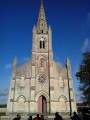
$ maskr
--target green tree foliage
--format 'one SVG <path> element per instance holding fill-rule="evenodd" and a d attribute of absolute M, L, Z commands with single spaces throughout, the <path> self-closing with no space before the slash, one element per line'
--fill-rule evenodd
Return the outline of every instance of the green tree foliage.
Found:
<path fill-rule="evenodd" d="M 79 71 L 76 73 L 76 77 L 77 77 L 80 83 L 80 89 L 82 92 L 85 100 L 88 101 L 89 106 L 90 104 L 90 52 L 87 52 L 83 53 L 83 58 L 79 67 Z"/>

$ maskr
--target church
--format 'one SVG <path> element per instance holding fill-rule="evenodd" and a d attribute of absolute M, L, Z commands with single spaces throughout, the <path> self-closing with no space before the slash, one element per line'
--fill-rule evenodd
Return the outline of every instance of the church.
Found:
<path fill-rule="evenodd" d="M 30 114 L 37 113 L 54 113 L 58 111 L 60 113 L 69 113 L 74 111 L 78 111 L 76 109 L 76 103 L 74 91 L 73 82 L 71 75 L 71 66 L 70 61 L 67 57 L 65 67 L 62 67 L 61 65 L 54 61 L 53 57 L 52 40 L 52 30 L 49 24 L 48 26 L 47 23 L 44 8 L 42 1 L 41 3 L 37 24 L 33 26 L 32 34 L 33 38 L 32 40 L 32 44 L 31 59 L 21 66 L 18 66 L 18 63 L 17 58 L 14 59 L 12 67 L 12 75 L 11 79 L 9 92 L 7 105 L 7 109 L 6 114 L 23 113 L 32 113 Z"/>

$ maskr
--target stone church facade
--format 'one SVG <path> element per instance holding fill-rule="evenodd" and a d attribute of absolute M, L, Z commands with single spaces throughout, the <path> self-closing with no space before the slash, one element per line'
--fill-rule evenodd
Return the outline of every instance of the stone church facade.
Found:
<path fill-rule="evenodd" d="M 32 49 L 32 53 L 31 60 L 27 62 L 23 65 L 22 66 L 18 66 L 17 58 L 14 59 L 13 64 L 12 78 L 11 79 L 9 93 L 7 105 L 7 114 L 18 113 L 55 113 L 56 111 L 61 112 L 65 112 L 76 111 L 76 103 L 75 98 L 73 85 L 73 81 L 71 75 L 71 68 L 70 61 L 68 58 L 66 61 L 66 65 L 67 66 L 63 67 L 53 60 L 52 40 L 52 32 L 51 27 L 47 25 L 43 4 L 41 3 L 39 15 L 37 25 L 33 27 L 33 34 Z"/>

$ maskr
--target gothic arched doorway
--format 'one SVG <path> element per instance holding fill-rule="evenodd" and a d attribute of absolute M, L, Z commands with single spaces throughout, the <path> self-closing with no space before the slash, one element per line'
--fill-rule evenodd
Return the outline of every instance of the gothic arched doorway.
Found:
<path fill-rule="evenodd" d="M 42 95 L 41 95 L 38 100 L 38 112 L 41 113 L 46 113 L 47 111 L 47 103 L 46 98 Z"/>

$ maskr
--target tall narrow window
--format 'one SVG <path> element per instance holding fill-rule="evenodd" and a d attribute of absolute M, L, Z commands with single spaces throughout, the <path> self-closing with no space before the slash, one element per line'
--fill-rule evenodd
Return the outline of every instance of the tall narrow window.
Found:
<path fill-rule="evenodd" d="M 42 47 L 42 41 L 40 41 L 40 50 Z"/>
<path fill-rule="evenodd" d="M 43 29 L 42 32 L 43 34 Z"/>
<path fill-rule="evenodd" d="M 43 50 L 45 47 L 45 41 L 43 41 Z"/>

